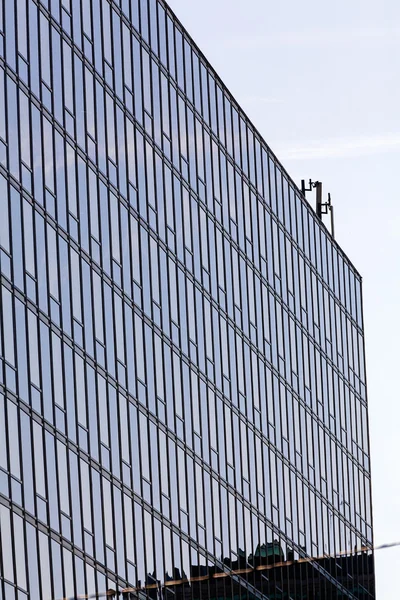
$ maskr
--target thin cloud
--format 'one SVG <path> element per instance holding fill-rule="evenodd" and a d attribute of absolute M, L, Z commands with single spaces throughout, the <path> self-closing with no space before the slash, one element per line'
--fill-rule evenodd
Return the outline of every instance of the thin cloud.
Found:
<path fill-rule="evenodd" d="M 297 142 L 292 144 L 288 143 L 278 146 L 271 145 L 274 151 L 280 160 L 302 160 L 334 158 L 349 158 L 367 155 L 399 151 L 400 149 L 400 132 L 373 136 L 362 136 L 354 138 L 336 138 L 324 140 L 311 140 L 302 144 Z"/>
<path fill-rule="evenodd" d="M 255 104 L 258 106 L 264 104 L 281 104 L 285 101 L 284 100 L 280 98 L 271 96 L 265 96 L 261 95 L 257 96 L 258 95 L 255 95 L 251 96 L 247 96 L 243 98 L 242 103 L 244 105 L 248 105 Z"/>
<path fill-rule="evenodd" d="M 313 29 L 301 31 L 296 31 L 278 32 L 274 33 L 268 32 L 264 35 L 257 35 L 249 37 L 239 37 L 222 39 L 222 44 L 229 48 L 248 50 L 275 47 L 280 45 L 297 47 L 302 46 L 307 47 L 322 46 L 343 45 L 356 43 L 372 43 L 377 42 L 380 44 L 385 43 L 400 42 L 400 27 L 387 26 L 383 27 L 328 29 Z"/>

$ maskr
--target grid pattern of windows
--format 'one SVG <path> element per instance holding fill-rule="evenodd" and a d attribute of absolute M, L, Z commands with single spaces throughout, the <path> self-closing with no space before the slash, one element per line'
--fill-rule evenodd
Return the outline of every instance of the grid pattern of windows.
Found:
<path fill-rule="evenodd" d="M 0 0 L 0 600 L 49 599 L 126 587 L 156 599 L 154 588 L 176 596 L 301 598 L 314 592 L 316 598 L 374 598 L 373 561 L 360 556 L 331 565 L 319 559 L 305 565 L 301 586 L 297 571 L 268 575 L 271 563 L 295 560 L 373 548 L 361 286 L 360 276 L 321 224 L 296 187 L 166 5 L 156 0 Z M 189 584 L 196 573 L 209 578 L 229 572 L 229 584 Z M 253 573 L 263 565 L 268 567 L 261 579 Z"/>

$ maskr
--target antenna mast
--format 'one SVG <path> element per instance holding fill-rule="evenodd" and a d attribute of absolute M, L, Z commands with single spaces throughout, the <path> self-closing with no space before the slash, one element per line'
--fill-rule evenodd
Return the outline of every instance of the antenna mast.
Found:
<path fill-rule="evenodd" d="M 322 221 L 322 215 L 330 213 L 331 230 L 331 234 L 333 238 L 335 237 L 334 228 L 334 218 L 333 207 L 331 201 L 331 196 L 329 192 L 327 202 L 322 202 L 322 182 L 318 181 L 313 182 L 310 178 L 307 189 L 304 178 L 301 182 L 301 190 L 304 196 L 307 191 L 312 191 L 313 187 L 316 191 L 316 213 L 319 219 Z"/>

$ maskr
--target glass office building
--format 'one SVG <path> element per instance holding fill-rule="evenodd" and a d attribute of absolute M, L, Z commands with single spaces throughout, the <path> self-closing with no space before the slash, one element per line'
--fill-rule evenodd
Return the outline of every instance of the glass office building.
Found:
<path fill-rule="evenodd" d="M 359 275 L 166 4 L 157 0 L 2 0 L 0 8 L 0 600 L 46 600 L 115 591 L 129 598 L 374 598 L 370 476 L 361 286 Z"/>

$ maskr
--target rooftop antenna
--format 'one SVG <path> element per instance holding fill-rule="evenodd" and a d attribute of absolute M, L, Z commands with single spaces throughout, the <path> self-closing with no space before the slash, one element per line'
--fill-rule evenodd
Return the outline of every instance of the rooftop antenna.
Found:
<path fill-rule="evenodd" d="M 330 213 L 331 229 L 331 234 L 333 238 L 335 237 L 334 226 L 334 218 L 333 207 L 331 201 L 331 196 L 329 192 L 327 202 L 322 202 L 322 182 L 317 181 L 313 182 L 310 178 L 308 184 L 309 187 L 306 187 L 305 180 L 301 180 L 301 190 L 304 196 L 307 191 L 312 191 L 313 188 L 316 189 L 316 213 L 319 219 L 322 221 L 322 215 Z"/>

